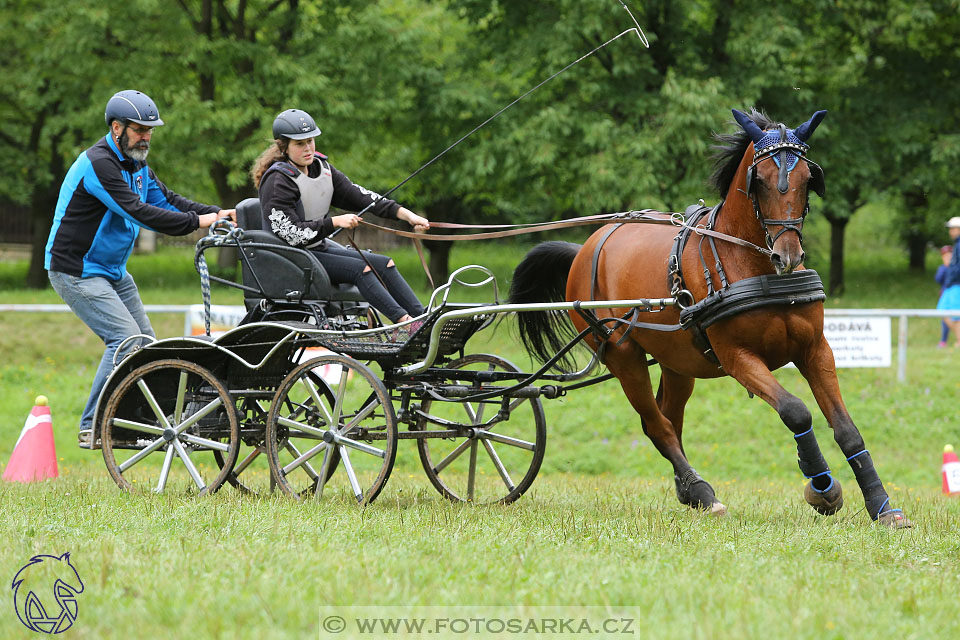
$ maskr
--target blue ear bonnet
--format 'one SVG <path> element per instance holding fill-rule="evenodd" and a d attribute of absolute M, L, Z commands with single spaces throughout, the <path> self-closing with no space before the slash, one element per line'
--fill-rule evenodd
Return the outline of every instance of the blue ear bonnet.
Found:
<path fill-rule="evenodd" d="M 788 142 L 797 145 L 802 148 L 808 148 L 808 146 L 797 137 L 793 129 L 786 129 L 786 141 L 781 140 L 780 131 L 776 130 L 764 131 L 764 136 L 758 141 L 754 143 L 755 157 L 764 153 L 764 151 L 783 142 Z M 800 156 L 796 151 L 789 148 L 785 150 L 787 154 L 787 170 L 792 171 L 799 160 Z M 775 152 L 772 156 L 778 167 L 780 167 L 780 154 Z"/>

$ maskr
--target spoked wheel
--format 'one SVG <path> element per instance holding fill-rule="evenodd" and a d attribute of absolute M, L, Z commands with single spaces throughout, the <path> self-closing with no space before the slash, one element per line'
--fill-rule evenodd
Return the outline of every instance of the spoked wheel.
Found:
<path fill-rule="evenodd" d="M 506 419 L 501 421 L 502 398 L 496 397 L 476 402 L 444 402 L 427 398 L 422 401 L 415 430 L 457 430 L 461 436 L 417 440 L 422 464 L 430 481 L 439 492 L 450 500 L 479 503 L 510 503 L 520 497 L 531 485 L 541 467 L 546 445 L 546 423 L 541 401 L 536 398 L 515 398 L 510 400 Z M 473 354 L 449 363 L 447 369 L 470 371 L 497 371 L 518 372 L 518 368 L 507 360 L 491 354 Z M 472 381 L 465 375 L 461 380 L 452 374 L 454 384 L 470 385 Z M 500 382 L 497 386 L 507 386 L 512 382 Z"/>
<path fill-rule="evenodd" d="M 368 367 L 351 358 L 330 353 L 308 361 L 295 368 L 282 382 L 273 399 L 267 423 L 266 446 L 270 467 L 280 489 L 289 495 L 300 497 L 328 495 L 347 495 L 360 504 L 372 502 L 382 490 L 392 470 L 396 455 L 397 425 L 389 394 L 382 382 Z M 345 473 L 332 475 L 339 461 Z M 328 481 L 320 484 L 320 476 Z"/>
<path fill-rule="evenodd" d="M 264 438 L 270 397 L 241 396 L 237 404 L 239 420 L 240 442 L 236 463 L 226 477 L 226 481 L 241 492 L 253 494 L 266 494 L 274 488 L 267 459 Z M 218 467 L 223 468 L 226 462 L 224 455 L 221 451 L 214 451 L 214 457 Z M 270 391 L 269 396 L 274 394 Z"/>
<path fill-rule="evenodd" d="M 206 495 L 215 491 L 222 485 L 236 461 L 239 444 L 238 419 L 232 399 L 223 383 L 207 369 L 194 363 L 178 360 L 160 360 L 140 366 L 123 378 L 107 400 L 102 425 L 102 453 L 109 473 L 122 489 L 161 492 L 167 489 Z M 221 454 L 222 466 L 215 463 L 213 452 Z"/>
<path fill-rule="evenodd" d="M 253 395 L 243 395 L 237 405 L 240 418 L 240 445 L 236 463 L 227 477 L 226 481 L 241 492 L 255 495 L 271 493 L 275 490 L 276 485 L 269 463 L 265 439 L 270 404 L 275 392 L 271 391 L 268 398 L 260 397 L 260 391 Z M 324 380 L 314 371 L 306 375 L 312 380 L 320 394 L 327 399 L 332 407 L 334 399 L 331 390 Z M 329 466 L 327 480 L 335 471 L 340 458 L 337 453 Z M 218 465 L 223 466 L 223 460 L 220 452 L 214 452 Z M 291 444 L 283 443 L 289 449 Z"/>

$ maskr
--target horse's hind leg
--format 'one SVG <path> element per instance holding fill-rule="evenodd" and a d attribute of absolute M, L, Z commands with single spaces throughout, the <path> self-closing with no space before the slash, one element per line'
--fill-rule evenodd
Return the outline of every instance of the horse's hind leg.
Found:
<path fill-rule="evenodd" d="M 713 488 L 697 474 L 686 459 L 682 449 L 679 431 L 661 409 L 654 395 L 644 352 L 631 341 L 620 346 L 608 350 L 606 360 L 607 367 L 619 380 L 627 398 L 640 416 L 644 431 L 657 449 L 673 466 L 678 499 L 681 503 L 722 516 L 727 508 L 716 499 Z M 673 376 L 663 376 L 662 381 L 666 383 L 661 388 L 661 402 L 663 407 L 682 422 L 683 407 L 693 388 L 692 382 L 676 384 L 671 383 Z"/>
<path fill-rule="evenodd" d="M 883 524 L 897 528 L 911 527 L 912 523 L 903 516 L 901 509 L 893 508 L 858 429 L 853 422 L 843 402 L 838 383 L 832 351 L 824 338 L 817 348 L 812 349 L 806 363 L 798 363 L 798 369 L 807 380 L 821 410 L 834 432 L 834 438 L 850 464 L 864 497 L 867 510 L 871 518 Z"/>
<path fill-rule="evenodd" d="M 738 358 L 721 359 L 725 364 L 725 370 L 749 391 L 763 399 L 775 409 L 783 422 L 793 432 L 797 447 L 798 463 L 801 471 L 808 480 L 804 493 L 805 500 L 817 511 L 825 515 L 832 515 L 843 506 L 842 489 L 839 482 L 833 478 L 812 430 L 812 415 L 802 401 L 788 392 L 779 384 L 765 364 L 752 354 L 740 352 Z"/>

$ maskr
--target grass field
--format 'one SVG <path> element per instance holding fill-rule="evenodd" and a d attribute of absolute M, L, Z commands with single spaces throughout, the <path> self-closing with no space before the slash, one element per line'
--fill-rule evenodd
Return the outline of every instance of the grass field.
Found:
<path fill-rule="evenodd" d="M 11 578 L 32 555 L 69 553 L 85 585 L 72 637 L 150 638 L 161 637 L 322 638 L 321 624 L 328 613 L 350 616 L 352 606 L 374 607 L 384 615 L 454 615 L 462 605 L 493 607 L 498 615 L 523 617 L 550 606 L 569 615 L 601 611 L 633 620 L 634 635 L 646 638 L 948 638 L 960 635 L 955 606 L 960 566 L 960 502 L 940 494 L 940 452 L 946 442 L 960 443 L 955 401 L 960 383 L 956 351 L 936 349 L 937 321 L 910 321 L 909 384 L 897 384 L 894 369 L 840 370 L 845 399 L 894 501 L 917 524 L 913 530 L 891 531 L 872 526 L 849 468 L 818 413 L 813 421 L 827 460 L 846 489 L 846 505 L 835 518 L 819 517 L 804 504 L 793 439 L 770 408 L 728 379 L 700 382 L 687 412 L 684 444 L 692 464 L 711 482 L 730 513 L 720 520 L 692 512 L 675 501 L 670 468 L 640 431 L 639 421 L 613 381 L 545 403 L 549 432 L 546 461 L 531 491 L 511 507 L 476 507 L 447 503 L 425 479 L 413 444 L 401 441 L 394 473 L 379 500 L 363 511 L 342 500 L 300 504 L 278 496 L 247 497 L 228 487 L 210 498 L 123 495 L 108 477 L 99 453 L 77 449 L 74 430 L 102 347 L 70 314 L 4 314 L 0 324 L 0 464 L 5 464 L 36 394 L 50 397 L 62 478 L 37 485 L 0 484 L 0 535 L 13 542 L 0 549 L 0 575 Z M 831 307 L 930 307 L 937 296 L 931 275 L 908 275 L 898 253 L 852 242 L 848 295 L 828 301 Z M 193 303 L 201 300 L 188 252 L 166 250 L 130 261 L 146 303 Z M 525 246 L 457 246 L 454 262 L 486 264 L 498 272 L 502 286 Z M 54 293 L 17 290 L 26 266 L 0 263 L 0 302 L 59 302 Z M 469 351 L 498 353 L 525 368 L 530 364 L 510 332 L 498 329 L 473 338 Z M 13 612 L 12 597 L 0 619 L 0 637 L 28 637 Z M 183 317 L 162 313 L 151 318 L 161 338 L 182 333 Z M 811 394 L 795 370 L 776 373 L 785 386 L 815 409 Z M 422 291 L 411 251 L 393 251 L 402 269 Z M 817 227 L 808 232 L 811 256 L 817 257 Z M 220 290 L 213 301 L 233 304 L 238 298 Z"/>

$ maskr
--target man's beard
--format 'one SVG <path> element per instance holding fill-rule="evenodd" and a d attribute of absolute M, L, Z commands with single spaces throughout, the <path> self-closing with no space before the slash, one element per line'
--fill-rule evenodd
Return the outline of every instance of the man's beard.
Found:
<path fill-rule="evenodd" d="M 145 161 L 149 152 L 149 141 L 142 140 L 134 145 L 133 147 L 129 146 L 129 141 L 126 129 L 122 133 L 119 143 L 121 151 L 128 157 L 136 161 L 141 162 Z"/>

